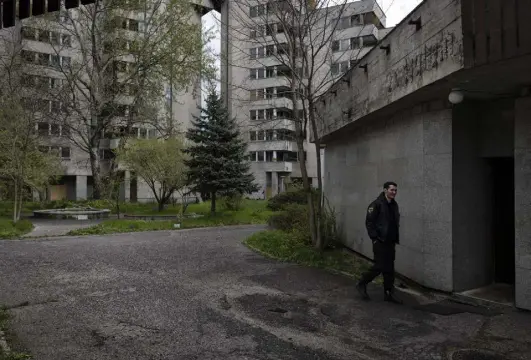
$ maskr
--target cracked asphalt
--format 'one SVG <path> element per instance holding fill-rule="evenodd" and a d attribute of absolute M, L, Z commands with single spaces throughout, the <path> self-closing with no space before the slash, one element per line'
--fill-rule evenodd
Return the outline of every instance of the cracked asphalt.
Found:
<path fill-rule="evenodd" d="M 450 352 L 459 349 L 482 349 L 500 354 L 499 359 L 531 359 L 531 317 L 529 313 L 508 309 L 489 315 L 466 313 L 443 316 L 416 309 L 416 305 L 436 300 L 402 294 L 408 306 L 396 306 L 382 302 L 381 290 L 375 286 L 369 289 L 375 301 L 367 303 L 357 299 L 352 279 L 323 271 L 265 259 L 241 244 L 243 239 L 262 228 L 258 226 L 235 227 L 84 237 L 67 237 L 38 240 L 0 241 L 0 303 L 10 308 L 13 319 L 13 331 L 36 360 L 165 359 L 222 359 L 226 360 L 283 359 L 355 360 L 380 359 L 447 359 Z"/>

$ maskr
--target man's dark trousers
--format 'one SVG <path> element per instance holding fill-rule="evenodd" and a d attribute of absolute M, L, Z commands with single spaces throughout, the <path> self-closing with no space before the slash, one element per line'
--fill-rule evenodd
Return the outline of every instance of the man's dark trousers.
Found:
<path fill-rule="evenodd" d="M 366 272 L 362 276 L 360 283 L 366 285 L 373 281 L 378 275 L 383 274 L 384 282 L 384 290 L 389 291 L 393 291 L 394 285 L 394 278 L 395 244 L 394 242 L 390 243 L 386 243 L 379 241 L 373 241 L 374 265 Z"/>

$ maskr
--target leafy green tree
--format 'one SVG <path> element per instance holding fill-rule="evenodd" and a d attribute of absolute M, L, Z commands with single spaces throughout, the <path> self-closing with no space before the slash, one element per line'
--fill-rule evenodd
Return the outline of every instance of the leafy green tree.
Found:
<path fill-rule="evenodd" d="M 163 210 L 164 206 L 175 192 L 183 189 L 186 183 L 186 169 L 184 163 L 185 156 L 183 142 L 181 138 L 173 137 L 165 140 L 157 139 L 141 139 L 132 141 L 125 147 L 118 151 L 118 159 L 132 171 L 136 173 L 150 187 L 157 202 L 159 211 Z"/>
<path fill-rule="evenodd" d="M 26 102 L 26 107 L 22 109 L 19 93 L 14 92 L 0 96 L 0 177 L 11 190 L 13 201 L 13 222 L 19 221 L 25 192 L 28 188 L 32 190 L 44 190 L 53 178 L 62 172 L 59 154 L 40 151 L 39 142 L 35 130 L 36 120 L 30 103 Z"/>
<path fill-rule="evenodd" d="M 246 149 L 247 145 L 240 136 L 240 132 L 234 118 L 230 117 L 222 100 L 215 90 L 211 90 L 206 100 L 206 108 L 201 109 L 203 114 L 193 121 L 193 126 L 188 131 L 186 137 L 191 143 L 186 152 L 191 157 L 184 162 L 188 167 L 188 185 L 190 190 L 202 193 L 209 193 L 211 198 L 211 213 L 215 213 L 217 195 L 224 195 L 229 196 L 250 193 L 259 189 L 254 182 L 254 177 L 249 171 L 250 165 L 247 160 Z"/>

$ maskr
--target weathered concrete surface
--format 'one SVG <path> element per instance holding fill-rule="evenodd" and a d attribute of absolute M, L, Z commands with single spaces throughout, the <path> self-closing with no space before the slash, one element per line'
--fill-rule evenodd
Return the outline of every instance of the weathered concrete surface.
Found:
<path fill-rule="evenodd" d="M 320 359 L 445 359 L 447 352 L 457 348 L 486 348 L 506 354 L 508 359 L 529 359 L 531 355 L 531 315 L 512 311 L 493 317 L 469 314 L 441 316 L 415 310 L 410 306 L 398 307 L 382 302 L 380 289 L 372 288 L 373 302 L 365 303 L 358 300 L 351 279 L 321 271 L 267 260 L 244 247 L 240 241 L 260 227 L 233 228 L 126 234 L 96 237 L 76 237 L 37 241 L 0 241 L 0 303 L 13 307 L 14 328 L 20 339 L 34 355 L 36 360 L 83 359 Z"/>
<path fill-rule="evenodd" d="M 372 242 L 368 237 L 365 225 L 366 207 L 379 195 L 386 180 L 398 182 L 399 191 L 397 200 L 401 211 L 401 240 L 397 250 L 396 268 L 398 272 L 425 286 L 446 291 L 453 291 L 452 241 L 452 110 L 444 107 L 441 101 L 397 113 L 383 121 L 376 122 L 349 133 L 348 137 L 326 144 L 325 191 L 331 206 L 338 212 L 338 223 L 344 243 L 354 250 L 372 258 Z"/>
<path fill-rule="evenodd" d="M 316 106 L 320 115 L 319 127 L 317 137 L 323 138 L 366 116 L 464 68 L 463 49 L 463 39 L 461 19 L 461 0 L 428 0 L 421 5 L 410 14 L 382 40 L 380 46 L 390 46 L 389 55 L 377 46 L 359 61 L 361 66 L 367 65 L 367 71 L 357 68 L 347 73 L 324 94 Z M 416 27 L 408 24 L 408 20 L 416 20 L 422 18 L 422 28 L 417 31 Z"/>

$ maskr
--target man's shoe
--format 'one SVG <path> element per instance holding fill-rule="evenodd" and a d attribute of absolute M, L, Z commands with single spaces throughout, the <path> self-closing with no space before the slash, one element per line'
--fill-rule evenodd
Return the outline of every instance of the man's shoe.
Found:
<path fill-rule="evenodd" d="M 362 300 L 369 301 L 370 299 L 370 298 L 367 292 L 366 286 L 367 285 L 360 282 L 358 282 L 356 286 L 356 288 L 361 296 Z"/>
<path fill-rule="evenodd" d="M 390 291 L 385 291 L 384 300 L 384 301 L 389 302 L 395 304 L 402 305 L 403 303 L 402 301 L 394 297 L 392 292 Z"/>

